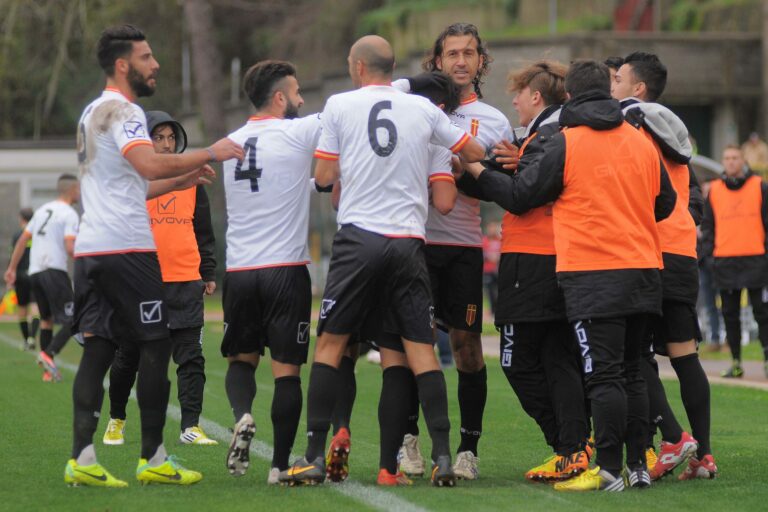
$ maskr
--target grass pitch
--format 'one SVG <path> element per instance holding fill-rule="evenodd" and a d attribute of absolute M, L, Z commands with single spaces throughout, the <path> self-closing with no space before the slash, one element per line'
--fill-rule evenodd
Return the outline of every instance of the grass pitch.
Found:
<path fill-rule="evenodd" d="M 125 446 L 115 447 L 100 444 L 108 413 L 107 399 L 96 436 L 98 458 L 113 474 L 130 482 L 128 489 L 67 488 L 63 482 L 63 470 L 71 448 L 71 387 L 74 373 L 65 369 L 62 384 L 43 384 L 32 356 L 17 349 L 19 335 L 16 324 L 0 325 L 0 431 L 3 471 L 0 477 L 0 511 L 95 511 L 99 510 L 159 512 L 205 510 L 303 510 L 324 511 L 382 509 L 408 510 L 656 510 L 764 510 L 768 501 L 768 465 L 764 462 L 768 446 L 768 392 L 720 386 L 712 386 L 712 444 L 721 475 L 714 481 L 678 482 L 671 477 L 642 492 L 569 494 L 557 493 L 547 485 L 526 483 L 522 474 L 550 454 L 534 422 L 525 415 L 494 359 L 489 361 L 489 396 L 480 448 L 481 479 L 475 482 L 460 482 L 456 489 L 433 489 L 425 479 L 417 479 L 413 488 L 383 489 L 375 486 L 378 462 L 377 404 L 381 379 L 379 368 L 360 360 L 357 371 L 358 391 L 352 422 L 351 485 L 292 488 L 270 487 L 265 484 L 270 462 L 254 456 L 247 476 L 233 479 L 224 467 L 227 443 L 225 428 L 231 428 L 233 420 L 224 391 L 225 362 L 218 353 L 222 324 L 214 321 L 206 327 L 204 346 L 208 373 L 203 416 L 215 427 L 221 445 L 213 447 L 178 445 L 178 418 L 169 418 L 165 432 L 168 451 L 181 457 L 187 467 L 202 471 L 205 479 L 195 487 L 179 488 L 168 486 L 141 487 L 133 477 L 139 453 L 139 416 L 135 401 L 129 403 Z M 273 386 L 268 361 L 257 372 L 258 390 L 254 408 L 258 440 L 271 446 L 272 436 L 269 414 Z M 456 371 L 448 370 L 453 447 L 458 443 L 458 408 L 455 397 Z M 676 383 L 666 382 L 669 397 L 681 420 L 685 418 Z M 60 360 L 75 365 L 82 349 L 71 341 Z M 294 452 L 301 453 L 305 446 L 303 418 Z M 429 454 L 428 438 L 422 419 L 422 452 Z M 171 403 L 177 405 L 174 373 L 171 368 Z M 307 372 L 302 377 L 306 395 Z"/>

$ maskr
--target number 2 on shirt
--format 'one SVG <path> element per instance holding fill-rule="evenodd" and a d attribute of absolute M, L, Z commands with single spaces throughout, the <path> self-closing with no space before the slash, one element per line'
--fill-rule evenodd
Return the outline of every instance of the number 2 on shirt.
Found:
<path fill-rule="evenodd" d="M 235 167 L 234 176 L 235 181 L 250 180 L 250 184 L 251 192 L 259 192 L 259 186 L 258 180 L 262 175 L 262 169 L 256 167 L 256 145 L 259 137 L 249 137 L 244 144 L 244 159 L 239 161 Z M 247 160 L 248 166 L 243 170 L 243 163 Z"/>

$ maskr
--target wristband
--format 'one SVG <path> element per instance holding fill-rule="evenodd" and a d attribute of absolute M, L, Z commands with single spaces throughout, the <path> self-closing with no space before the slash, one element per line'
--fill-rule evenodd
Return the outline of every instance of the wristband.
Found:
<path fill-rule="evenodd" d="M 209 157 L 209 162 L 214 162 L 216 161 L 216 157 L 214 152 L 211 147 L 207 147 L 206 150 L 208 152 L 210 159 Z"/>

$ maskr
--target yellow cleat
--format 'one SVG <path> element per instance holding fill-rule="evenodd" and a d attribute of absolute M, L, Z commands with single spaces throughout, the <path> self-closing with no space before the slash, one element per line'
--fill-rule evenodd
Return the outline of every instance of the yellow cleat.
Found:
<path fill-rule="evenodd" d="M 185 429 L 180 435 L 179 441 L 184 444 L 205 445 L 218 445 L 217 441 L 208 437 L 201 427 L 196 425 Z"/>
<path fill-rule="evenodd" d="M 103 444 L 108 445 L 124 445 L 124 432 L 126 420 L 110 418 L 105 432 L 103 438 Z"/>
<path fill-rule="evenodd" d="M 161 484 L 190 485 L 199 482 L 202 478 L 202 474 L 196 471 L 189 470 L 180 465 L 175 457 L 169 455 L 165 462 L 159 466 L 149 466 L 147 459 L 140 459 L 136 472 L 137 478 L 143 485 L 157 483 Z"/>
<path fill-rule="evenodd" d="M 646 451 L 646 465 L 649 472 L 653 470 L 657 462 L 657 456 L 654 447 L 649 447 Z"/>
<path fill-rule="evenodd" d="M 595 468 L 585 471 L 575 478 L 554 484 L 554 489 L 558 491 L 606 491 L 619 492 L 624 490 L 625 486 L 623 478 L 619 477 L 614 477 L 606 471 L 601 470 L 597 465 Z"/>
<path fill-rule="evenodd" d="M 127 482 L 118 479 L 111 475 L 104 467 L 97 463 L 90 465 L 78 465 L 75 459 L 70 459 L 66 464 L 64 478 L 65 483 L 71 486 L 93 486 L 119 488 L 123 488 L 128 486 Z"/>
<path fill-rule="evenodd" d="M 554 455 L 544 461 L 544 463 L 529 470 L 525 475 L 526 479 L 533 481 L 545 482 L 551 480 L 558 472 L 558 465 L 564 457 L 560 455 Z"/>

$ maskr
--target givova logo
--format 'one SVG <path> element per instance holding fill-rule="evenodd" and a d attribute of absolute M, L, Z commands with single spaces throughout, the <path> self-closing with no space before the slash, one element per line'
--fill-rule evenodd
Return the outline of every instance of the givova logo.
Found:
<path fill-rule="evenodd" d="M 502 332 L 503 344 L 501 354 L 501 366 L 506 368 L 511 367 L 513 350 L 514 341 L 513 337 L 514 333 L 514 328 L 513 324 L 505 324 Z"/>
<path fill-rule="evenodd" d="M 158 323 L 162 321 L 162 300 L 157 300 L 153 301 L 140 302 L 140 319 L 143 324 L 147 324 Z"/>
<path fill-rule="evenodd" d="M 309 334 L 310 322 L 299 322 L 298 326 L 297 341 L 298 344 L 307 344 L 310 338 Z"/>
<path fill-rule="evenodd" d="M 320 318 L 325 319 L 329 313 L 336 303 L 336 300 L 328 299 L 323 299 L 322 301 L 320 314 Z"/>
<path fill-rule="evenodd" d="M 584 373 L 592 373 L 592 359 L 590 355 L 590 350 L 586 330 L 584 329 L 582 321 L 578 321 L 574 326 L 575 333 L 579 344 L 584 367 Z"/>

